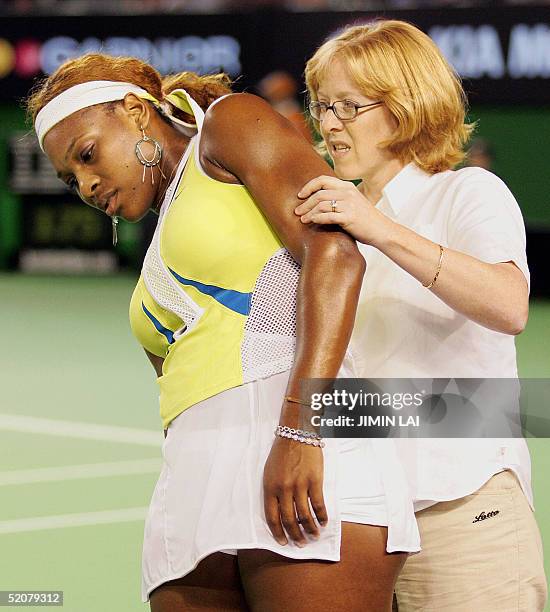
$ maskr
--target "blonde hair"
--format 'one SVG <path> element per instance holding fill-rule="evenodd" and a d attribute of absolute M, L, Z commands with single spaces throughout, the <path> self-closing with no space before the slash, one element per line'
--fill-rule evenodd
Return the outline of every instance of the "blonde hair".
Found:
<path fill-rule="evenodd" d="M 156 69 L 144 61 L 130 57 L 115 57 L 98 53 L 89 53 L 65 62 L 52 74 L 36 84 L 25 102 L 28 117 L 33 124 L 39 111 L 55 97 L 71 87 L 88 81 L 101 80 L 128 82 L 141 87 L 160 101 L 173 90 L 180 88 L 185 89 L 205 111 L 216 98 L 231 92 L 229 76 L 222 74 L 200 76 L 192 72 L 183 72 L 162 78 Z M 179 109 L 172 109 L 175 116 L 188 122 L 194 119 Z"/>
<path fill-rule="evenodd" d="M 452 168 L 465 158 L 464 148 L 476 124 L 465 123 L 467 101 L 459 77 L 445 59 L 433 41 L 416 27 L 406 22 L 395 20 L 378 20 L 370 23 L 348 27 L 335 37 L 325 42 L 307 63 L 305 71 L 306 84 L 311 100 L 316 100 L 319 86 L 332 62 L 338 59 L 344 63 L 351 78 L 366 96 L 376 101 L 382 100 L 398 123 L 393 137 L 379 144 L 405 163 L 413 162 L 431 174 Z M 314 126 L 319 132 L 319 122 L 314 121 Z"/>

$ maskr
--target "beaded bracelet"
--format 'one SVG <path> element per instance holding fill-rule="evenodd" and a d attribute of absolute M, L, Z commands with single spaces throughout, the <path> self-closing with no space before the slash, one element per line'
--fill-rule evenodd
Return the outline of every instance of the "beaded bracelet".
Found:
<path fill-rule="evenodd" d="M 325 444 L 320 435 L 313 432 L 309 432 L 302 430 L 279 425 L 274 432 L 277 437 L 290 439 L 310 445 L 323 448 Z"/>
<path fill-rule="evenodd" d="M 286 426 L 278 425 L 277 428 L 278 431 L 293 434 L 299 435 L 303 437 L 307 437 L 319 440 L 323 439 L 320 435 L 314 432 L 306 431 L 300 429 L 296 429 Z"/>

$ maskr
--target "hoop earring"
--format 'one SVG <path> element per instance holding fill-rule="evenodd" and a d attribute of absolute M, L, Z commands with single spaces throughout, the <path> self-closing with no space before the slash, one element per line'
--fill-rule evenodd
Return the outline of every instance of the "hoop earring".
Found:
<path fill-rule="evenodd" d="M 145 180 L 145 174 L 146 168 L 151 168 L 151 181 L 153 185 L 154 183 L 153 167 L 158 166 L 162 157 L 162 148 L 159 142 L 152 138 L 146 136 L 143 127 L 139 126 L 142 133 L 142 138 L 135 144 L 135 153 L 138 159 L 143 166 L 142 184 Z M 149 160 L 144 154 L 141 147 L 144 142 L 150 142 L 154 147 L 153 155 Z M 159 165 L 159 167 L 160 172 L 163 178 L 166 178 L 163 173 Z"/>

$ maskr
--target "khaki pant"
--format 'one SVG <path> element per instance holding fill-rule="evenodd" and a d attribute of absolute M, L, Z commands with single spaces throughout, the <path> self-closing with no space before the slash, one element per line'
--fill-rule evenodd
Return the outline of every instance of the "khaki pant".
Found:
<path fill-rule="evenodd" d="M 409 557 L 397 581 L 396 592 L 400 612 L 543 612 L 547 597 L 547 587 L 543 565 L 542 545 L 538 528 L 529 505 L 513 472 L 505 471 L 494 476 L 478 491 L 461 499 L 440 503 L 417 513 L 423 551 Z"/>

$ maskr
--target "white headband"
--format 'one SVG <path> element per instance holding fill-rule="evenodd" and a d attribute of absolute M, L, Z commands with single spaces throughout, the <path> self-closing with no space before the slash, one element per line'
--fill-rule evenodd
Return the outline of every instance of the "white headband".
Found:
<path fill-rule="evenodd" d="M 150 100 L 160 106 L 172 121 L 185 127 L 194 127 L 170 115 L 169 105 L 159 101 L 145 90 L 131 83 L 110 81 L 89 81 L 69 88 L 57 96 L 44 106 L 36 116 L 35 129 L 42 151 L 44 137 L 56 124 L 75 112 L 94 105 L 123 99 L 127 93 L 133 93 L 141 98 Z M 181 88 L 170 93 L 166 98 L 170 103 L 184 111 L 194 115 L 199 131 L 202 126 L 204 114 L 202 110 L 186 91 Z"/>

